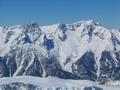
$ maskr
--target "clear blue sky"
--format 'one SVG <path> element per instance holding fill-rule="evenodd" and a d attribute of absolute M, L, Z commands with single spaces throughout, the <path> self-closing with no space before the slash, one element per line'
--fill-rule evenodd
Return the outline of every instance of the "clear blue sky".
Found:
<path fill-rule="evenodd" d="M 31 21 L 35 21 L 39 23 L 40 25 L 44 25 L 56 23 L 71 23 L 77 21 L 89 19 L 93 19 L 101 23 L 106 27 L 115 28 L 120 28 L 120 0 L 0 0 L 0 25 L 10 25 L 19 24 L 23 24 L 27 23 Z"/>

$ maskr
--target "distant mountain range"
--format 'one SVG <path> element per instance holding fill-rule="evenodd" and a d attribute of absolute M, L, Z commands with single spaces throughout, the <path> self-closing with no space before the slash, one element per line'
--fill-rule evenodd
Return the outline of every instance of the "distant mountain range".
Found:
<path fill-rule="evenodd" d="M 19 25 L 7 27 L 0 27 L 0 77 L 26 76 L 35 76 L 44 77 L 53 76 L 58 77 L 64 79 L 71 79 L 90 80 L 94 81 L 103 82 L 107 80 L 120 80 L 120 30 L 116 30 L 114 29 L 110 30 L 102 26 L 97 22 L 93 20 L 88 20 L 86 21 L 82 21 L 70 24 L 57 24 L 46 26 L 40 26 L 36 23 L 30 23 L 26 25 Z"/>

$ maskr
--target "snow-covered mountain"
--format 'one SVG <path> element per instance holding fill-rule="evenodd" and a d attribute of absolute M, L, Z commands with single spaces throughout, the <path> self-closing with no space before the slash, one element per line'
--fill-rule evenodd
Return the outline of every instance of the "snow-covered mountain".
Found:
<path fill-rule="evenodd" d="M 93 20 L 90 20 L 86 21 L 82 21 L 70 24 L 57 24 L 46 26 L 40 26 L 36 23 L 30 23 L 24 26 L 20 25 L 13 26 L 9 27 L 0 27 L 0 77 L 4 77 L 23 76 L 27 75 L 32 76 L 46 77 L 50 76 L 54 76 L 65 79 L 80 79 L 96 81 L 103 82 L 107 80 L 120 80 L 120 31 L 115 29 L 111 30 L 108 29 L 103 27 L 97 22 Z"/>

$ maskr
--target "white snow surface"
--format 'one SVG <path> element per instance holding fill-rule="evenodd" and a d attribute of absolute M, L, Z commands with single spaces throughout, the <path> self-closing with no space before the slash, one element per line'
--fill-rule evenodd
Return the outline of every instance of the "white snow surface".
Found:
<path fill-rule="evenodd" d="M 25 76 L 19 76 L 15 77 L 8 77 L 0 78 L 0 85 L 3 85 L 13 83 L 19 83 L 30 84 L 42 87 L 61 87 L 59 86 L 66 87 L 80 87 L 87 86 L 91 86 L 98 85 L 94 82 L 85 80 L 68 80 L 62 79 L 55 77 L 40 78 L 40 77 Z"/>
<path fill-rule="evenodd" d="M 71 88 L 75 88 L 78 89 L 79 87 L 79 90 L 83 90 L 84 87 L 94 87 L 94 86 L 102 88 L 104 90 L 120 90 L 120 81 L 110 82 L 105 85 L 101 85 L 96 82 L 94 82 L 86 80 L 72 80 L 68 79 L 64 80 L 66 79 L 62 79 L 55 77 L 51 77 L 51 76 L 44 78 L 37 77 L 27 76 L 18 76 L 16 77 L 8 77 L 0 78 L 0 86 L 3 85 L 8 85 L 14 83 L 18 83 L 29 84 L 34 85 L 41 88 L 55 88 L 59 87 L 64 88 L 68 88 L 68 90 L 74 90 Z M 25 90 L 27 89 L 23 89 L 21 90 Z"/>

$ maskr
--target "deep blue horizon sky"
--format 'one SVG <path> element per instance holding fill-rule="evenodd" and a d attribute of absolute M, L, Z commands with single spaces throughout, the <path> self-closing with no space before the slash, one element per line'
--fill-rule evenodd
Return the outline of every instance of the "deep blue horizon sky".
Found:
<path fill-rule="evenodd" d="M 41 25 L 47 25 L 57 23 L 70 23 L 78 21 L 83 20 L 93 19 L 99 22 L 104 26 L 110 28 L 120 28 L 120 0 L 0 0 L 0 26 L 10 25 L 21 24 L 25 24 L 32 21 L 36 21 L 37 22 Z"/>

